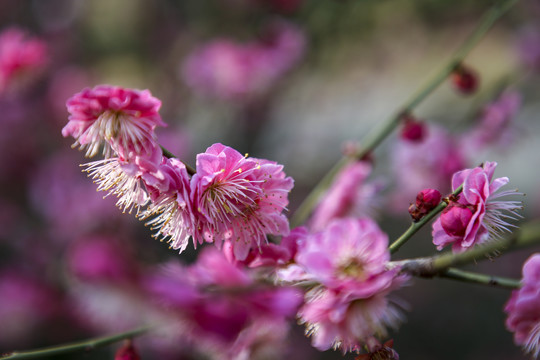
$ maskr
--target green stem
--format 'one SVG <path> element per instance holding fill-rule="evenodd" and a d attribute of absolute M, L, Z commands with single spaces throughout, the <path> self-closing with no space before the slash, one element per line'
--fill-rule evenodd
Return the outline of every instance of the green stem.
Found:
<path fill-rule="evenodd" d="M 521 280 L 476 273 L 455 268 L 448 268 L 447 270 L 439 274 L 438 276 L 471 283 L 497 287 L 500 287 L 512 289 L 517 289 L 521 287 L 520 281 Z"/>
<path fill-rule="evenodd" d="M 413 222 L 407 230 L 396 240 L 389 246 L 389 250 L 391 254 L 397 252 L 402 245 L 406 243 L 409 239 L 427 223 L 431 220 L 447 206 L 447 202 L 441 201 L 442 202 L 430 212 L 417 222 Z M 456 196 L 461 193 L 463 186 L 462 185 L 452 193 Z"/>
<path fill-rule="evenodd" d="M 168 158 L 177 158 L 176 156 L 164 147 L 160 145 L 161 148 L 164 156 Z M 186 167 L 186 169 L 189 175 L 194 175 L 196 172 L 196 170 L 184 161 L 180 160 Z"/>
<path fill-rule="evenodd" d="M 15 359 L 32 359 L 41 357 L 50 356 L 80 351 L 89 351 L 99 347 L 109 345 L 119 341 L 141 335 L 149 331 L 151 327 L 147 326 L 125 332 L 103 337 L 95 338 L 73 343 L 27 351 L 15 351 L 9 354 L 0 357 L 0 360 Z"/>
<path fill-rule="evenodd" d="M 401 106 L 398 111 L 384 122 L 380 127 L 373 130 L 366 136 L 363 146 L 354 156 L 358 159 L 362 159 L 371 152 L 399 125 L 402 114 L 410 112 L 417 106 L 443 82 L 464 59 L 490 29 L 496 21 L 514 5 L 519 0 L 502 0 L 489 9 L 484 15 L 475 29 L 462 44 L 457 50 L 454 55 L 442 69 L 436 74 L 434 78 L 423 87 L 410 99 Z M 291 226 L 295 227 L 300 225 L 307 219 L 322 193 L 330 186 L 334 177 L 339 171 L 344 166 L 352 159 L 349 157 L 343 157 L 323 178 L 301 204 L 294 214 L 291 220 Z"/>

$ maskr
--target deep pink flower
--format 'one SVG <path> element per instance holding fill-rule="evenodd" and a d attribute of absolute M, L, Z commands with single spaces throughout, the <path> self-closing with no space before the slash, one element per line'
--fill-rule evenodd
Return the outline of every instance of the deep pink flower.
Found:
<path fill-rule="evenodd" d="M 293 180 L 284 174 L 282 166 L 267 160 L 245 157 L 232 148 L 219 144 L 213 144 L 205 153 L 197 155 L 197 171 L 191 180 L 191 199 L 198 220 L 194 237 L 197 242 L 215 242 L 219 248 L 224 241 L 232 244 L 234 257 L 243 261 L 251 248 L 257 248 L 266 241 L 266 235 L 288 235 L 288 219 L 282 213 L 288 204 L 288 194 L 293 186 Z"/>
<path fill-rule="evenodd" d="M 514 333 L 514 341 L 517 345 L 521 345 L 526 352 L 537 358 L 540 353 L 540 253 L 535 253 L 524 263 L 523 270 L 522 287 L 518 290 L 514 290 L 504 309 L 508 316 L 506 320 L 506 327 Z"/>
<path fill-rule="evenodd" d="M 498 238 L 503 231 L 508 231 L 511 226 L 506 219 L 514 219 L 519 216 L 516 211 L 521 208 L 521 202 L 513 201 L 497 200 L 501 197 L 513 194 L 520 194 L 513 191 L 497 191 L 503 186 L 508 183 L 509 179 L 505 177 L 492 180 L 496 165 L 496 162 L 486 162 L 483 166 L 457 172 L 452 179 L 452 188 L 454 192 L 463 183 L 463 189 L 458 201 L 450 204 L 433 224 L 433 242 L 439 250 L 452 243 L 452 251 L 457 252 L 465 251 L 476 244 L 487 242 L 490 238 Z"/>
<path fill-rule="evenodd" d="M 62 133 L 64 137 L 73 136 L 76 140 L 73 146 L 78 146 L 82 149 L 86 149 L 86 156 L 95 156 L 103 144 L 103 152 L 106 158 L 110 158 L 114 152 L 125 158 L 132 156 L 149 154 L 156 145 L 154 132 L 155 126 L 166 126 L 158 112 L 161 105 L 161 101 L 153 97 L 148 90 L 137 90 L 107 85 L 99 85 L 91 89 L 87 88 L 71 97 L 66 104 L 70 114 L 68 124 L 63 128 Z"/>
<path fill-rule="evenodd" d="M 27 80 L 23 77 L 37 73 L 47 63 L 47 48 L 45 43 L 38 39 L 29 37 L 23 30 L 14 27 L 6 29 L 0 34 L 0 95 L 15 84 L 14 82 Z"/>
<path fill-rule="evenodd" d="M 312 231 L 318 231 L 322 230 L 333 220 L 337 218 L 352 217 L 364 217 L 372 214 L 375 207 L 375 203 L 374 199 L 377 193 L 381 189 L 379 185 L 375 183 L 366 183 L 367 178 L 371 172 L 371 165 L 366 162 L 354 162 L 343 168 L 330 188 L 322 198 L 315 210 L 310 222 L 310 227 Z"/>
<path fill-rule="evenodd" d="M 151 218 L 146 224 L 151 226 L 152 229 L 157 231 L 155 236 L 170 243 L 171 247 L 176 250 L 184 251 L 189 242 L 189 238 L 193 236 L 195 223 L 190 197 L 190 180 L 185 165 L 180 161 L 174 158 L 168 159 L 164 158 L 156 173 L 149 173 L 142 176 L 142 179 L 149 194 L 151 201 L 146 210 L 139 215 L 140 220 Z M 197 243 L 196 239 L 192 239 L 195 247 Z"/>

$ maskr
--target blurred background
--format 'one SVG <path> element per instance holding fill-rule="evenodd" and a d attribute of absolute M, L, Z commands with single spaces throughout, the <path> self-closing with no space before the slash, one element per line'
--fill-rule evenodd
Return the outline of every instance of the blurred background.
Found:
<path fill-rule="evenodd" d="M 158 141 L 185 162 L 194 164 L 195 155 L 218 141 L 243 153 L 280 162 L 295 180 L 289 211 L 291 215 L 306 195 L 347 149 L 361 144 L 367 133 L 391 115 L 440 69 L 494 1 L 370 0 L 115 0 L 1 0 L 0 9 L 0 258 L 0 353 L 67 342 L 120 330 L 131 321 L 117 314 L 120 308 L 137 308 L 137 291 L 124 284 L 134 274 L 173 258 L 190 263 L 196 255 L 192 248 L 180 255 L 151 238 L 151 232 L 129 214 L 123 214 L 79 171 L 84 155 L 70 148 L 73 140 L 63 138 L 60 131 L 67 122 L 66 99 L 85 87 L 106 84 L 149 90 L 163 102 L 161 114 L 168 127 L 158 131 Z M 373 170 L 368 181 L 378 189 L 373 203 L 379 224 L 394 240 L 409 224 L 408 206 L 420 189 L 430 185 L 448 191 L 452 172 L 487 160 L 499 162 L 496 175 L 510 177 L 510 187 L 525 193 L 524 221 L 540 216 L 540 159 L 538 154 L 540 95 L 540 3 L 524 0 L 502 18 L 464 61 L 479 83 L 473 94 L 461 93 L 450 80 L 443 84 L 413 113 L 416 119 L 425 120 L 428 135 L 421 141 L 409 141 L 399 129 L 372 154 Z M 503 308 L 510 291 L 440 280 L 417 280 L 395 295 L 409 304 L 408 320 L 393 337 L 401 359 L 526 359 L 505 329 Z M 520 278 L 521 265 L 531 252 L 530 248 L 470 266 L 473 270 Z M 341 359 L 339 352 L 321 353 L 312 348 L 297 324 L 282 350 L 296 359 Z M 429 228 L 425 229 L 400 251 L 398 258 L 433 254 Z M 141 346 L 143 358 L 188 359 L 200 357 L 187 347 L 160 353 L 152 343 Z M 116 345 L 88 353 L 57 357 L 61 359 L 111 359 Z M 24 55 L 16 54 L 20 43 Z"/>

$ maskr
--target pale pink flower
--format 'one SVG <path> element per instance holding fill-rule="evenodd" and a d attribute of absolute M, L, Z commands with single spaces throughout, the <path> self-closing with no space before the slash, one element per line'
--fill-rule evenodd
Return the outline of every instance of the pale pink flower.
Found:
<path fill-rule="evenodd" d="M 391 200 L 392 204 L 387 208 L 398 213 L 406 212 L 409 205 L 415 198 L 419 191 L 426 188 L 438 189 L 442 192 L 449 190 L 448 180 L 453 174 L 466 166 L 465 160 L 455 139 L 441 127 L 425 124 L 425 132 L 422 141 L 410 141 L 399 138 L 392 150 L 392 172 L 398 181 Z"/>
<path fill-rule="evenodd" d="M 115 157 L 84 164 L 85 170 L 98 186 L 97 191 L 107 191 L 107 196 L 114 195 L 118 197 L 116 204 L 119 208 L 130 213 L 135 209 L 138 216 L 141 208 L 147 205 L 152 206 L 145 213 L 144 218 L 163 210 L 164 197 L 171 197 L 181 185 L 180 175 L 169 166 L 171 162 L 178 163 L 185 168 L 178 160 L 170 160 L 164 157 L 160 148 L 157 146 L 151 149 L 151 155 L 141 156 L 136 155 L 131 158 Z"/>
<path fill-rule="evenodd" d="M 454 191 L 463 184 L 463 190 L 458 200 L 449 204 L 438 219 L 434 222 L 432 228 L 433 242 L 439 250 L 451 243 L 453 252 L 462 252 L 477 244 L 484 243 L 491 239 L 500 237 L 502 231 L 510 231 L 509 227 L 514 226 L 507 222 L 507 219 L 515 219 L 520 217 L 516 211 L 522 207 L 520 201 L 497 200 L 501 197 L 514 194 L 521 195 L 515 191 L 499 191 L 500 188 L 508 183 L 509 179 L 505 177 L 493 179 L 493 175 L 497 164 L 493 162 L 487 162 L 482 166 L 457 172 L 452 179 L 452 190 Z"/>
<path fill-rule="evenodd" d="M 282 213 L 288 204 L 288 194 L 293 186 L 293 180 L 284 174 L 282 166 L 267 160 L 245 157 L 232 148 L 219 144 L 213 144 L 205 153 L 197 155 L 197 171 L 191 180 L 191 198 L 197 219 L 195 238 L 198 242 L 213 242 L 220 248 L 224 241 L 232 244 L 234 257 L 243 261 L 251 248 L 257 248 L 266 241 L 266 235 L 288 235 L 288 219 Z"/>
<path fill-rule="evenodd" d="M 506 91 L 499 96 L 496 100 L 486 105 L 483 109 L 479 121 L 475 127 L 465 135 L 461 141 L 463 147 L 469 152 L 475 153 L 489 146 L 507 146 L 512 143 L 516 136 L 516 130 L 514 120 L 521 106 L 521 95 L 515 91 Z"/>
<path fill-rule="evenodd" d="M 388 248 L 388 236 L 383 233 L 375 222 L 368 218 L 358 219 L 346 218 L 333 221 L 324 231 L 310 235 L 299 249 L 295 258 L 297 264 L 303 267 L 312 279 L 331 289 L 347 292 L 359 297 L 368 297 L 392 284 L 393 275 L 385 271 L 386 264 L 390 259 Z"/>
<path fill-rule="evenodd" d="M 375 197 L 380 189 L 379 185 L 375 183 L 366 183 L 367 178 L 371 173 L 372 166 L 366 162 L 353 162 L 342 169 L 330 188 L 323 197 L 315 209 L 312 217 L 310 221 L 310 228 L 313 232 L 322 230 L 333 220 L 337 218 L 352 217 L 362 217 L 371 215 L 375 207 Z"/>
<path fill-rule="evenodd" d="M 305 43 L 305 37 L 301 30 L 294 25 L 283 21 L 272 24 L 269 39 L 265 42 L 240 43 L 227 39 L 220 39 L 210 42 L 195 50 L 185 61 L 182 67 L 182 76 L 185 82 L 198 93 L 208 96 L 228 100 L 246 100 L 264 93 L 300 59 L 304 51 Z"/>
<path fill-rule="evenodd" d="M 34 75 L 41 70 L 47 61 L 47 47 L 44 42 L 36 38 L 29 37 L 27 33 L 21 29 L 13 27 L 3 30 L 0 34 L 0 95 L 14 85 L 18 81 L 25 81 L 24 76 Z"/>
<path fill-rule="evenodd" d="M 526 352 L 537 358 L 540 353 L 540 253 L 535 253 L 524 263 L 523 270 L 523 277 L 521 283 L 522 287 L 518 290 L 514 290 L 504 309 L 508 316 L 506 320 L 506 327 L 514 333 L 514 341 L 517 345 L 521 345 Z"/>
<path fill-rule="evenodd" d="M 403 321 L 402 312 L 388 300 L 386 296 L 391 289 L 385 289 L 366 298 L 351 298 L 331 290 L 318 288 L 307 294 L 307 299 L 305 304 L 300 310 L 298 314 L 302 323 L 306 323 L 306 334 L 312 337 L 312 345 L 322 351 L 332 348 L 339 349 L 344 353 L 359 350 L 367 341 L 375 335 L 383 337 L 388 336 L 387 328 L 397 328 Z"/>
<path fill-rule="evenodd" d="M 161 105 L 161 101 L 153 97 L 148 90 L 137 90 L 107 85 L 99 85 L 91 89 L 87 88 L 71 97 L 66 104 L 70 114 L 68 123 L 62 130 L 63 137 L 73 136 L 76 140 L 73 146 L 78 146 L 82 149 L 86 149 L 86 156 L 91 157 L 97 154 L 100 147 L 104 146 L 103 153 L 107 159 L 114 153 L 127 158 L 132 151 L 135 155 L 145 155 L 152 152 L 156 145 L 154 132 L 155 126 L 166 126 L 158 112 Z"/>
<path fill-rule="evenodd" d="M 357 219 L 345 218 L 333 222 L 322 232 L 309 235 L 299 248 L 295 258 L 297 266 L 302 268 L 306 272 L 300 275 L 299 281 L 309 281 L 321 284 L 306 294 L 305 304 L 299 312 L 300 321 L 306 324 L 306 333 L 313 337 L 312 343 L 318 349 L 325 350 L 331 347 L 340 348 L 344 352 L 357 350 L 373 335 L 386 336 L 388 327 L 396 328 L 402 320 L 401 313 L 386 297 L 390 292 L 403 284 L 406 278 L 397 274 L 398 269 L 386 270 L 390 255 L 387 249 L 388 238 L 371 219 Z"/>
<path fill-rule="evenodd" d="M 536 25 L 530 25 L 523 29 L 522 29 L 517 40 L 517 52 L 522 63 L 532 69 L 540 70 L 540 27 Z"/>

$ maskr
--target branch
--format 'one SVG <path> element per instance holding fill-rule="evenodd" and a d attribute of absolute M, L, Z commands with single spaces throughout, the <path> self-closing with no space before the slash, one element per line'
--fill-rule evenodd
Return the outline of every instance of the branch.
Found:
<path fill-rule="evenodd" d="M 395 261 L 389 263 L 389 268 L 394 268 L 399 267 L 403 273 L 409 274 L 413 276 L 429 278 L 436 277 L 443 277 L 462 280 L 463 281 L 513 288 L 519 287 L 517 280 L 497 277 L 458 270 L 452 267 L 470 263 L 487 258 L 492 254 L 501 252 L 510 249 L 516 249 L 532 245 L 536 245 L 540 243 L 540 221 L 524 223 L 515 235 L 501 241 L 496 241 L 486 245 L 480 245 L 462 253 L 454 254 L 450 252 L 437 256 Z"/>
<path fill-rule="evenodd" d="M 125 332 L 98 338 L 94 338 L 78 342 L 68 344 L 60 345 L 39 349 L 27 351 L 15 351 L 0 357 L 0 360 L 17 359 L 32 359 L 41 357 L 50 356 L 80 351 L 89 351 L 99 347 L 109 345 L 122 340 L 127 339 L 144 334 L 150 330 L 150 326 L 147 326 Z"/>
<path fill-rule="evenodd" d="M 498 19 L 508 11 L 519 0 L 504 0 L 497 3 L 486 12 L 475 29 L 456 51 L 454 55 L 432 80 L 423 87 L 409 100 L 400 107 L 397 112 L 385 121 L 380 128 L 373 130 L 366 138 L 363 147 L 352 157 L 344 157 L 338 162 L 333 167 L 314 188 L 301 204 L 294 214 L 291 220 L 291 226 L 294 227 L 301 225 L 309 216 L 323 192 L 329 187 L 336 174 L 349 162 L 354 158 L 359 159 L 363 158 L 371 152 L 399 125 L 402 114 L 412 111 L 417 106 L 442 83 L 447 79 L 447 78 L 490 29 Z"/>

